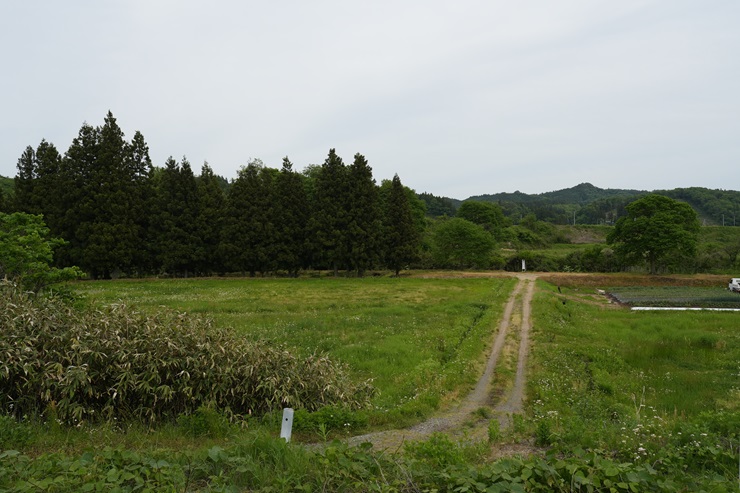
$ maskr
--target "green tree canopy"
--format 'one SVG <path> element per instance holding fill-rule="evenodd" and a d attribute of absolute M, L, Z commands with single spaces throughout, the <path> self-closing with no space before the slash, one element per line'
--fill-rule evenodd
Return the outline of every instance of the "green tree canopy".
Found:
<path fill-rule="evenodd" d="M 220 236 L 224 218 L 225 206 L 225 196 L 218 177 L 213 172 L 208 163 L 204 163 L 201 169 L 201 173 L 197 180 L 198 208 L 198 214 L 196 222 L 198 235 L 202 244 L 202 254 L 198 259 L 198 273 L 203 274 L 209 274 L 220 269 L 221 265 L 219 260 Z"/>
<path fill-rule="evenodd" d="M 461 218 L 453 218 L 439 223 L 433 232 L 432 239 L 432 254 L 436 266 L 443 268 L 489 268 L 491 259 L 491 253 L 494 246 L 494 238 L 481 226 Z"/>
<path fill-rule="evenodd" d="M 697 238 L 700 227 L 696 212 L 687 204 L 656 194 L 650 194 L 631 203 L 626 207 L 627 215 L 618 220 L 613 231 L 607 236 L 607 243 L 614 244 L 617 252 L 626 264 L 634 265 L 646 261 L 650 274 L 656 274 L 658 269 L 694 257 L 696 252 Z"/>
<path fill-rule="evenodd" d="M 388 267 L 395 271 L 397 277 L 402 269 L 418 259 L 420 246 L 420 234 L 415 222 L 414 211 L 410 202 L 409 196 L 398 175 L 394 175 L 384 202 L 384 238 L 385 260 Z"/>
<path fill-rule="evenodd" d="M 477 201 L 473 201 L 469 200 L 462 203 L 457 211 L 456 216 L 465 219 L 481 226 L 488 231 L 496 235 L 501 229 L 507 225 L 507 221 L 500 206 L 491 202 Z"/>
<path fill-rule="evenodd" d="M 32 215 L 24 213 L 18 213 L 8 214 L 0 213 L 0 278 L 8 278 L 22 287 L 34 291 L 38 291 L 47 286 L 55 283 L 80 277 L 82 273 L 77 267 L 70 267 L 62 269 L 51 267 L 53 259 L 53 249 L 65 242 L 61 239 L 49 237 L 49 231 L 40 215 Z"/>
<path fill-rule="evenodd" d="M 156 247 L 159 264 L 165 272 L 175 275 L 182 275 L 186 277 L 197 269 L 199 258 L 202 253 L 197 221 L 199 209 L 199 197 L 195 178 L 187 158 L 184 156 L 180 165 L 170 156 L 158 178 L 157 189 L 157 212 L 151 228 L 158 230 Z"/>
<path fill-rule="evenodd" d="M 315 248 L 320 262 L 334 270 L 336 276 L 340 267 L 348 267 L 349 257 L 347 236 L 349 218 L 348 213 L 349 208 L 348 171 L 342 160 L 332 147 L 316 178 L 315 184 L 312 228 Z"/>
<path fill-rule="evenodd" d="M 292 164 L 287 156 L 283 160 L 282 168 L 276 178 L 275 183 L 275 196 L 272 209 L 276 243 L 275 262 L 277 268 L 286 270 L 292 275 L 296 276 L 305 259 L 307 251 L 307 227 L 310 215 L 309 201 L 304 182 L 307 178 L 293 170 Z"/>
<path fill-rule="evenodd" d="M 380 258 L 381 236 L 381 215 L 378 189 L 372 174 L 372 170 L 364 156 L 358 152 L 348 170 L 348 183 L 349 195 L 348 208 L 347 249 L 351 266 L 357 271 L 358 276 L 362 276 L 366 269 L 370 268 Z"/>

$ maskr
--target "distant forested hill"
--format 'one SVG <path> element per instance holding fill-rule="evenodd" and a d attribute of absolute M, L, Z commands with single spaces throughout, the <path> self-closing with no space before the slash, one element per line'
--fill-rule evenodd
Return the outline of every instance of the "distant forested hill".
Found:
<path fill-rule="evenodd" d="M 467 199 L 494 202 L 500 205 L 506 215 L 516 221 L 530 213 L 535 215 L 537 219 L 557 224 L 613 224 L 619 216 L 626 214 L 625 208 L 630 202 L 650 192 L 646 191 L 625 189 L 602 189 L 589 183 L 583 183 L 571 188 L 538 194 L 527 194 L 520 192 L 473 196 Z M 724 190 L 714 190 L 697 187 L 668 190 L 657 190 L 653 192 L 686 202 L 696 210 L 705 225 L 740 225 L 740 191 Z"/>
<path fill-rule="evenodd" d="M 715 190 L 698 187 L 692 187 L 690 188 L 679 188 L 671 190 L 655 190 L 656 193 L 687 202 L 696 210 L 699 215 L 707 224 L 724 225 L 740 225 L 740 192 L 729 190 Z"/>
<path fill-rule="evenodd" d="M 585 205 L 597 200 L 615 197 L 633 197 L 647 192 L 636 190 L 612 189 L 602 189 L 589 183 L 582 183 L 571 188 L 537 194 L 526 194 L 518 191 L 511 193 L 501 193 L 490 195 L 471 196 L 468 200 L 475 200 L 497 202 L 532 203 L 543 202 L 555 204 L 570 204 Z"/>

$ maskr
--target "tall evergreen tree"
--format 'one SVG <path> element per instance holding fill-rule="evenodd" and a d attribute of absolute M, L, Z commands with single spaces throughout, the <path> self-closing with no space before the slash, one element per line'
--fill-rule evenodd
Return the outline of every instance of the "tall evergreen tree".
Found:
<path fill-rule="evenodd" d="M 195 178 L 189 163 L 185 157 L 180 165 L 170 156 L 158 178 L 157 184 L 157 214 L 152 226 L 156 239 L 158 264 L 163 271 L 172 275 L 181 275 L 186 277 L 195 270 L 202 252 L 200 239 L 197 234 L 197 223 L 199 198 Z"/>
<path fill-rule="evenodd" d="M 378 190 L 372 175 L 372 170 L 364 156 L 357 153 L 348 171 L 348 184 L 349 194 L 348 209 L 347 248 L 350 263 L 360 276 L 377 261 L 380 256 L 381 236 L 382 225 L 379 204 Z"/>
<path fill-rule="evenodd" d="M 31 146 L 27 146 L 17 163 L 17 172 L 14 181 L 15 194 L 14 198 L 16 211 L 32 214 L 41 214 L 40 208 L 36 201 L 34 190 L 37 175 L 36 170 L 36 162 L 35 151 Z"/>
<path fill-rule="evenodd" d="M 96 261 L 87 250 L 98 217 L 97 202 L 98 196 L 97 181 L 101 179 L 96 172 L 99 143 L 99 130 L 85 122 L 65 154 L 62 165 L 62 170 L 67 185 L 64 189 L 62 199 L 66 207 L 64 216 L 61 222 L 62 237 L 70 243 L 60 249 L 60 253 L 70 265 L 78 265 L 93 278 L 104 275 Z"/>
<path fill-rule="evenodd" d="M 420 236 L 414 221 L 414 217 L 407 193 L 396 173 L 392 181 L 388 197 L 385 204 L 385 258 L 387 266 L 395 271 L 397 277 L 402 269 L 418 258 L 420 240 Z"/>
<path fill-rule="evenodd" d="M 348 211 L 349 194 L 347 188 L 347 170 L 340 157 L 336 154 L 335 149 L 330 149 L 329 154 L 316 178 L 315 186 L 314 213 L 312 220 L 312 230 L 314 234 L 315 247 L 324 265 L 334 270 L 335 277 L 340 267 L 347 267 L 349 262 L 349 255 L 347 237 L 347 230 L 349 222 Z"/>
<path fill-rule="evenodd" d="M 273 203 L 273 221 L 275 232 L 275 244 L 276 248 L 275 257 L 277 268 L 286 270 L 296 277 L 299 269 L 306 263 L 307 239 L 307 227 L 310 216 L 309 202 L 302 176 L 294 171 L 291 163 L 287 156 L 283 160 L 282 168 L 276 179 L 275 197 Z"/>
<path fill-rule="evenodd" d="M 225 221 L 221 245 L 221 252 L 228 268 L 235 271 L 249 272 L 252 277 L 258 272 L 265 272 L 271 270 L 274 256 L 275 238 L 270 217 L 270 210 L 272 198 L 272 172 L 264 167 L 261 161 L 255 160 L 241 169 L 237 178 L 231 186 L 227 200 Z"/>
<path fill-rule="evenodd" d="M 133 176 L 129 168 L 129 149 L 123 133 L 112 114 L 108 111 L 103 126 L 99 128 L 97 151 L 94 164 L 90 170 L 87 192 L 91 195 L 93 205 L 91 221 L 87 224 L 85 254 L 86 263 L 92 266 L 96 272 L 106 278 L 118 272 L 130 270 L 133 265 L 139 245 L 140 236 L 136 218 Z"/>
<path fill-rule="evenodd" d="M 155 194 L 152 182 L 153 167 L 149 152 L 149 148 L 142 134 L 137 130 L 127 148 L 127 157 L 126 164 L 127 174 L 130 181 L 130 214 L 133 218 L 136 230 L 132 240 L 138 245 L 135 249 L 132 261 L 132 269 L 141 272 L 151 272 L 155 264 L 155 255 L 152 246 L 153 242 L 151 236 L 153 230 L 151 226 L 152 212 L 154 208 Z"/>
<path fill-rule="evenodd" d="M 220 237 L 225 211 L 225 198 L 218 179 L 214 174 L 208 163 L 203 163 L 200 176 L 197 180 L 197 185 L 199 204 L 199 209 L 197 221 L 197 233 L 202 243 L 202 252 L 198 264 L 198 271 L 202 274 L 209 274 L 215 271 L 224 271 L 222 264 L 219 258 Z"/>
<path fill-rule="evenodd" d="M 54 145 L 43 139 L 36 150 L 36 184 L 34 188 L 35 201 L 39 206 L 40 213 L 44 215 L 44 220 L 52 235 L 60 235 L 62 231 L 62 222 L 66 207 L 62 200 L 66 183 L 62 171 L 62 157 Z"/>
<path fill-rule="evenodd" d="M 109 110 L 102 126 L 94 128 L 85 122 L 61 161 L 52 145 L 39 146 L 38 154 L 41 190 L 53 198 L 48 210 L 53 211 L 48 222 L 52 232 L 63 237 L 69 242 L 61 251 L 67 263 L 81 266 L 92 278 L 112 276 L 120 272 L 147 269 L 145 242 L 150 196 L 149 179 L 151 168 L 147 145 L 138 131 L 131 143 L 127 142 L 116 120 Z M 45 177 L 52 177 L 47 184 L 43 181 Z"/>

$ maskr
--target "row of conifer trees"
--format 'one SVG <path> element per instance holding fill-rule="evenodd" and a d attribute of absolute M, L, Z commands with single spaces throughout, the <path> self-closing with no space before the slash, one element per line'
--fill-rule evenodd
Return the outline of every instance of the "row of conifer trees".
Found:
<path fill-rule="evenodd" d="M 153 167 L 145 139 L 139 131 L 128 142 L 110 111 L 101 127 L 84 124 L 63 156 L 53 144 L 44 140 L 35 148 L 27 147 L 18 161 L 12 210 L 42 215 L 52 234 L 67 241 L 56 254 L 59 266 L 78 265 L 93 278 L 127 275 L 166 274 L 176 276 L 223 274 L 228 272 L 255 273 L 283 272 L 295 275 L 302 269 L 349 270 L 361 275 L 370 268 L 388 268 L 397 272 L 417 259 L 424 225 L 423 205 L 397 176 L 377 186 L 365 156 L 356 154 L 352 163 L 347 166 L 332 148 L 322 165 L 311 165 L 302 172 L 296 172 L 286 156 L 280 169 L 267 167 L 257 159 L 238 170 L 238 177 L 229 183 L 204 163 L 198 177 L 185 157 L 179 162 L 170 157 L 162 167 Z"/>

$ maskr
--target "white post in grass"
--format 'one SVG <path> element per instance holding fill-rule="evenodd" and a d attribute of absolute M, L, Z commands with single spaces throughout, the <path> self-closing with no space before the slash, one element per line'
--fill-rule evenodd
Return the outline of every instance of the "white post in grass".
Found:
<path fill-rule="evenodd" d="M 526 263 L 525 259 L 522 259 L 521 263 L 522 265 L 522 272 L 525 272 L 526 270 Z"/>
<path fill-rule="evenodd" d="M 290 442 L 292 432 L 292 428 L 294 411 L 292 408 L 284 408 L 283 413 L 281 433 L 280 437 L 285 439 L 286 442 Z"/>

